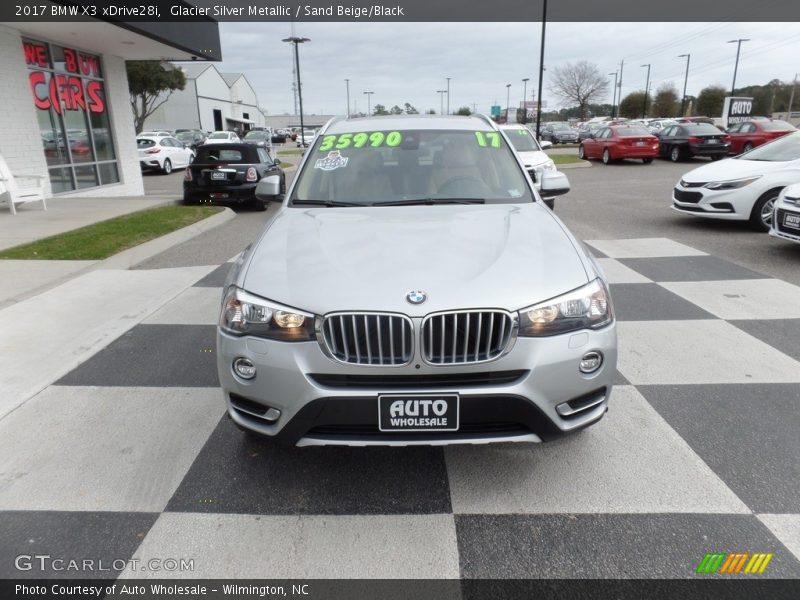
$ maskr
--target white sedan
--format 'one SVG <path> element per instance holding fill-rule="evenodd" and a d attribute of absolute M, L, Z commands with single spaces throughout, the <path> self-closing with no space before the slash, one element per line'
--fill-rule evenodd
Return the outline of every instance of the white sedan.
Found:
<path fill-rule="evenodd" d="M 195 155 L 194 151 L 176 138 L 169 136 L 156 136 L 138 135 L 137 140 L 137 146 L 140 165 L 142 171 L 158 170 L 165 174 L 170 174 L 175 167 L 185 167 L 193 161 Z"/>
<path fill-rule="evenodd" d="M 775 204 L 770 235 L 798 243 L 800 243 L 800 184 L 795 184 L 784 188 Z"/>
<path fill-rule="evenodd" d="M 795 132 L 735 157 L 707 164 L 685 174 L 674 189 L 672 209 L 693 216 L 721 219 L 748 221 L 755 230 L 768 231 L 772 223 L 775 203 L 782 190 L 787 186 L 800 182 L 800 132 Z"/>
<path fill-rule="evenodd" d="M 210 134 L 206 139 L 204 143 L 209 143 L 207 144 L 216 143 L 239 143 L 242 141 L 239 137 L 235 132 L 229 131 L 215 131 Z"/>
<path fill-rule="evenodd" d="M 543 171 L 557 171 L 554 161 L 543 150 L 552 147 L 551 141 L 538 142 L 530 130 L 525 125 L 503 125 L 499 127 L 505 134 L 518 155 L 533 181 L 537 191 L 540 191 Z M 555 202 L 554 198 L 544 198 L 545 204 L 552 209 Z"/>

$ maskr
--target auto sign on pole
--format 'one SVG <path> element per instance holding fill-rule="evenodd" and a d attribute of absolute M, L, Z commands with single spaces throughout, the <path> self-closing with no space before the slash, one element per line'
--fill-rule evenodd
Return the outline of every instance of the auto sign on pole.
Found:
<path fill-rule="evenodd" d="M 749 120 L 751 118 L 753 105 L 753 97 L 726 97 L 724 101 L 722 115 L 723 125 L 726 129 L 733 124 Z"/>

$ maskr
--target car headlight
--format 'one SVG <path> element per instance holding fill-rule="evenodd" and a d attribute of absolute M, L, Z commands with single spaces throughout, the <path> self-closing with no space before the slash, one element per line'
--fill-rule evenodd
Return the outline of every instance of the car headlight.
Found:
<path fill-rule="evenodd" d="M 606 325 L 613 321 L 613 310 L 609 293 L 601 279 L 596 279 L 588 284 L 563 295 L 520 310 L 519 329 L 518 335 L 531 337 L 548 336 L 583 329 L 595 329 Z"/>
<path fill-rule="evenodd" d="M 555 171 L 556 169 L 555 163 L 551 160 L 549 160 L 541 165 L 542 170 L 545 171 Z"/>
<path fill-rule="evenodd" d="M 711 182 L 703 186 L 708 189 L 717 190 L 737 189 L 748 185 L 756 181 L 762 177 L 760 176 L 759 176 L 742 179 L 723 181 Z"/>
<path fill-rule="evenodd" d="M 224 298 L 219 321 L 219 325 L 225 332 L 236 335 L 250 335 L 285 341 L 305 341 L 314 339 L 314 315 L 280 305 L 251 294 L 231 285 Z"/>

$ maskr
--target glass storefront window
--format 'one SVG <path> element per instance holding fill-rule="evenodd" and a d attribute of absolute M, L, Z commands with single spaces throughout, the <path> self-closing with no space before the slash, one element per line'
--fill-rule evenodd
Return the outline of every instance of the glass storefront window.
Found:
<path fill-rule="evenodd" d="M 45 42 L 25 39 L 23 45 L 29 76 L 30 86 L 36 108 L 43 148 L 48 165 L 61 167 L 49 169 L 52 191 L 56 193 L 110 184 L 119 182 L 119 172 L 108 113 L 100 57 L 82 51 Z"/>

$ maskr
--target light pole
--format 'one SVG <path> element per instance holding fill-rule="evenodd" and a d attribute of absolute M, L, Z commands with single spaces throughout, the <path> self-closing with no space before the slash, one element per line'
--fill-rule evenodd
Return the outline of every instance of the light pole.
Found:
<path fill-rule="evenodd" d="M 537 102 L 536 131 L 536 139 L 539 140 L 540 135 L 542 88 L 543 84 L 544 62 L 545 39 L 547 10 L 547 0 L 544 0 L 543 4 L 542 25 L 541 35 L 540 56 Z"/>
<path fill-rule="evenodd" d="M 301 138 L 301 145 L 305 146 L 303 107 L 302 99 L 301 82 L 298 45 L 303 43 L 312 41 L 309 38 L 294 36 L 284 39 L 281 41 L 294 44 L 295 63 L 297 76 L 297 87 L 300 115 L 300 126 L 301 130 L 300 134 Z"/>
<path fill-rule="evenodd" d="M 526 97 L 527 93 L 527 83 L 529 80 L 529 78 L 522 78 L 523 86 L 523 124 L 527 123 L 527 107 L 526 103 L 527 101 Z"/>
<path fill-rule="evenodd" d="M 447 92 L 447 90 L 436 90 L 438 91 L 436 92 L 440 94 L 440 115 L 445 113 L 444 112 L 444 102 L 443 100 L 444 96 Z"/>
<path fill-rule="evenodd" d="M 679 58 L 684 57 L 687 59 L 686 64 L 685 79 L 682 99 L 681 106 L 681 116 L 685 116 L 685 111 L 686 97 L 688 78 L 689 67 L 691 54 L 683 54 L 678 56 Z"/>
<path fill-rule="evenodd" d="M 365 91 L 364 94 L 367 95 L 368 106 L 367 117 L 371 116 L 371 103 L 370 105 L 371 95 L 375 93 L 372 91 Z"/>
<path fill-rule="evenodd" d="M 789 101 L 787 113 L 787 121 L 790 121 L 791 117 L 792 107 L 795 94 L 795 90 L 797 82 L 797 76 L 799 75 L 795 74 Z"/>
<path fill-rule="evenodd" d="M 734 96 L 735 92 L 735 86 L 738 68 L 739 59 L 740 55 L 740 51 L 742 42 L 750 41 L 750 39 L 744 38 L 739 38 L 741 39 L 727 41 L 727 43 L 737 43 L 737 49 L 735 66 L 731 91 L 731 96 Z"/>
<path fill-rule="evenodd" d="M 447 76 L 446 81 L 447 79 L 447 91 L 446 89 L 447 97 L 447 113 L 449 116 L 450 112 L 450 82 L 451 78 Z"/>
<path fill-rule="evenodd" d="M 350 112 L 350 100 L 349 83 L 349 79 L 345 79 L 346 84 L 347 104 L 347 117 L 349 118 L 351 113 Z"/>
<path fill-rule="evenodd" d="M 508 123 L 509 114 L 510 94 L 510 90 L 511 84 L 509 83 L 510 84 L 506 84 L 507 90 L 507 94 L 506 111 L 506 123 Z"/>
<path fill-rule="evenodd" d="M 614 87 L 612 97 L 612 116 L 611 114 L 612 119 L 616 118 L 616 110 L 617 88 L 617 82 L 618 72 L 617 71 L 608 74 L 609 76 L 614 75 L 615 80 L 614 81 Z"/>
<path fill-rule="evenodd" d="M 649 93 L 649 84 L 650 72 L 651 64 L 647 64 L 645 65 L 641 65 L 642 68 L 647 67 L 647 74 L 645 90 L 644 99 L 643 118 L 646 118 L 647 114 L 647 108 Z"/>

